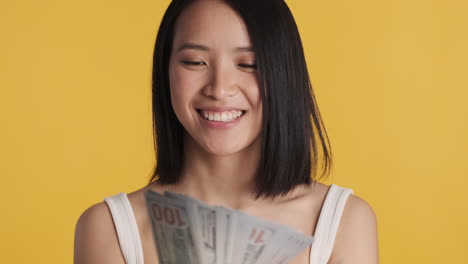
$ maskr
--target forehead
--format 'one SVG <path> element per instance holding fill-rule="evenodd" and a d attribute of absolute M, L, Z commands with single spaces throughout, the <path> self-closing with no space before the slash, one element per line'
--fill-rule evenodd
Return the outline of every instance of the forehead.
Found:
<path fill-rule="evenodd" d="M 220 0 L 198 0 L 193 3 L 184 10 L 178 18 L 175 26 L 174 39 L 174 48 L 186 42 L 191 42 L 215 48 L 229 48 L 241 46 L 250 46 L 250 41 L 247 29 L 241 17 L 229 6 Z"/>

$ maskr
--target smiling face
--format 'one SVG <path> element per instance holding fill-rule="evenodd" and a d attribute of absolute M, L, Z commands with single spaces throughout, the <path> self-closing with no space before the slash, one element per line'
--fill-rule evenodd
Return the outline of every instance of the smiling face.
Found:
<path fill-rule="evenodd" d="M 207 152 L 217 155 L 226 155 L 238 152 L 254 144 L 259 146 L 262 121 L 262 103 L 256 69 L 255 55 L 252 49 L 246 26 L 238 14 L 222 1 L 216 0 L 197 0 L 181 13 L 177 21 L 175 28 L 172 51 L 169 64 L 169 79 L 172 104 L 175 114 L 190 136 L 189 140 L 193 140 Z"/>

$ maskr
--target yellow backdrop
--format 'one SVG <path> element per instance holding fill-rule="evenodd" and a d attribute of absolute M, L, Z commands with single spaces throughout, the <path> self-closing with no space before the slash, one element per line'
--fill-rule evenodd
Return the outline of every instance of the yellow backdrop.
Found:
<path fill-rule="evenodd" d="M 297 20 L 303 39 L 313 85 L 331 139 L 335 157 L 335 166 L 332 177 L 326 181 L 350 188 L 370 203 L 377 213 L 381 263 L 464 263 L 466 259 L 464 252 L 468 243 L 468 200 L 466 196 L 468 184 L 468 106 L 468 33 L 467 2 L 462 0 L 398 0 L 386 1 L 364 0 L 344 1 L 290 0 L 289 4 Z M 154 153 L 152 145 L 150 91 L 152 54 L 156 31 L 168 1 L 156 0 L 129 1 L 113 0 L 51 1 L 16 0 L 1 2 L 0 7 L 0 161 L 1 189 L 0 247 L 1 263 L 71 263 L 73 256 L 73 236 L 75 224 L 80 214 L 88 207 L 117 192 L 130 192 L 143 186 L 147 181 L 154 165 Z"/>

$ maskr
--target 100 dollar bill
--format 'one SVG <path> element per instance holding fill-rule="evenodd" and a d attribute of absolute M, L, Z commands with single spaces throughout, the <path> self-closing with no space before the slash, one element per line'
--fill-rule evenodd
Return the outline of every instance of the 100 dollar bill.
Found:
<path fill-rule="evenodd" d="M 147 205 L 153 228 L 153 232 L 159 260 L 159 264 L 203 264 L 200 260 L 199 252 L 197 252 L 196 243 L 192 229 L 196 226 L 190 222 L 189 213 L 186 204 L 176 200 L 165 197 L 155 192 L 148 191 L 144 194 L 147 201 Z"/>

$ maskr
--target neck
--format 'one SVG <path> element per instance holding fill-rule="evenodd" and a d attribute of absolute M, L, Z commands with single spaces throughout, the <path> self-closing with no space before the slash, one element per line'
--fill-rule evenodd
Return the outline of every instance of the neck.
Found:
<path fill-rule="evenodd" d="M 185 159 L 180 182 L 177 185 L 178 191 L 212 204 L 217 204 L 239 209 L 251 206 L 255 201 L 255 179 L 257 175 L 258 164 L 260 159 L 260 140 L 257 140 L 248 147 L 239 152 L 225 155 L 217 155 L 207 152 L 190 137 L 187 137 L 185 148 Z"/>

